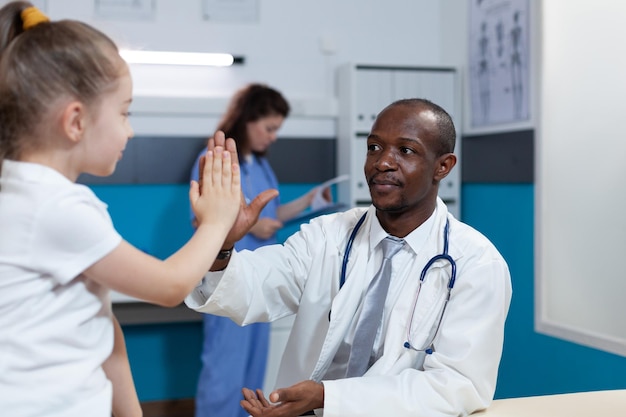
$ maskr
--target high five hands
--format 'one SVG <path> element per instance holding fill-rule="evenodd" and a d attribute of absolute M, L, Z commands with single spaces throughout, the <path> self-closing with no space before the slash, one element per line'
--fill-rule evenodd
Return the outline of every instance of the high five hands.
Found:
<path fill-rule="evenodd" d="M 324 404 L 324 389 L 323 384 L 308 380 L 298 383 L 288 388 L 277 389 L 270 394 L 269 400 L 265 398 L 262 390 L 257 389 L 256 392 L 244 387 L 242 391 L 244 399 L 240 401 L 241 406 L 253 417 L 297 417 L 308 411 L 318 408 L 322 408 Z"/>
<path fill-rule="evenodd" d="M 254 226 L 257 221 L 261 211 L 269 201 L 278 196 L 278 190 L 274 189 L 262 191 L 250 204 L 247 205 L 242 193 L 241 206 L 238 216 L 223 245 L 224 249 L 234 247 L 234 243 L 241 239 Z M 208 140 L 207 150 L 213 150 L 216 146 L 220 146 L 231 153 L 233 161 L 238 161 L 238 156 L 235 141 L 231 138 L 226 139 L 223 131 L 217 131 L 214 136 Z M 200 160 L 200 172 L 202 172 L 206 158 L 202 157 Z"/>

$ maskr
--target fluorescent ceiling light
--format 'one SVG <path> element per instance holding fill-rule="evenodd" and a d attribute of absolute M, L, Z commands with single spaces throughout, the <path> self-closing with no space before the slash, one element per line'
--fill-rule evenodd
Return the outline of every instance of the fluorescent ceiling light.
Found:
<path fill-rule="evenodd" d="M 229 54 L 219 53 L 199 53 L 177 52 L 151 51 L 129 50 L 120 50 L 120 54 L 127 63 L 134 64 L 151 64 L 168 65 L 213 66 L 231 66 L 235 60 L 233 56 Z"/>

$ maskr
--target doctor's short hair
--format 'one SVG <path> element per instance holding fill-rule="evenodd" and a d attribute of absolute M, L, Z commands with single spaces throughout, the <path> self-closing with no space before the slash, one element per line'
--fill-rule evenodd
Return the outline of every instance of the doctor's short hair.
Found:
<path fill-rule="evenodd" d="M 400 105 L 405 105 L 420 108 L 425 108 L 433 112 L 436 118 L 439 135 L 439 147 L 436 151 L 438 156 L 454 152 L 456 140 L 456 130 L 451 117 L 443 108 L 427 99 L 417 98 L 411 98 L 409 99 L 403 99 L 393 102 L 389 107 Z"/>

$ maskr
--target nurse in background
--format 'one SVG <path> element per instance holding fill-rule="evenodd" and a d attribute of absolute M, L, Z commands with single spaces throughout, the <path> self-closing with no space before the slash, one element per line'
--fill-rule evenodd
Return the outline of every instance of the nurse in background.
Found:
<path fill-rule="evenodd" d="M 203 318 L 204 324 L 204 339 L 202 355 L 202 368 L 198 383 L 196 399 L 196 417 L 218 416 L 223 417 L 243 417 L 249 415 L 240 405 L 241 387 L 263 387 L 268 352 L 270 323 L 258 323 L 240 327 L 228 318 L 205 314 Z M 279 91 L 262 84 L 250 84 L 239 90 L 231 100 L 227 111 L 216 129 L 224 132 L 226 136 L 235 139 L 240 160 L 241 174 L 241 185 L 247 204 L 265 189 L 278 189 L 278 181 L 265 156 L 269 148 L 277 139 L 277 133 L 290 110 L 289 104 Z M 277 243 L 276 232 L 283 227 L 283 223 L 295 217 L 310 206 L 317 189 L 313 189 L 302 196 L 286 204 L 281 204 L 279 198 L 270 201 L 262 211 L 257 222 L 235 246 L 238 251 L 245 249 L 253 250 L 262 246 Z M 192 168 L 192 179 L 198 180 L 198 160 Z M 326 199 L 330 201 L 330 190 L 324 190 Z"/>

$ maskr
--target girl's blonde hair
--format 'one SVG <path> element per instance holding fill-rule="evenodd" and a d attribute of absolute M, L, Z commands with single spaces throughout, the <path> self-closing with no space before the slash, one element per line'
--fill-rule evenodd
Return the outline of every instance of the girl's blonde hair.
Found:
<path fill-rule="evenodd" d="M 19 139 L 25 136 L 35 136 L 41 122 L 56 100 L 63 97 L 79 100 L 89 106 L 96 104 L 102 93 L 114 88 L 125 66 L 118 53 L 117 46 L 109 37 L 91 26 L 77 21 L 65 20 L 52 22 L 45 19 L 26 30 L 21 12 L 34 6 L 28 1 L 13 1 L 0 9 L 0 164 L 3 158 L 16 159 L 25 147 L 38 144 L 21 143 Z"/>

